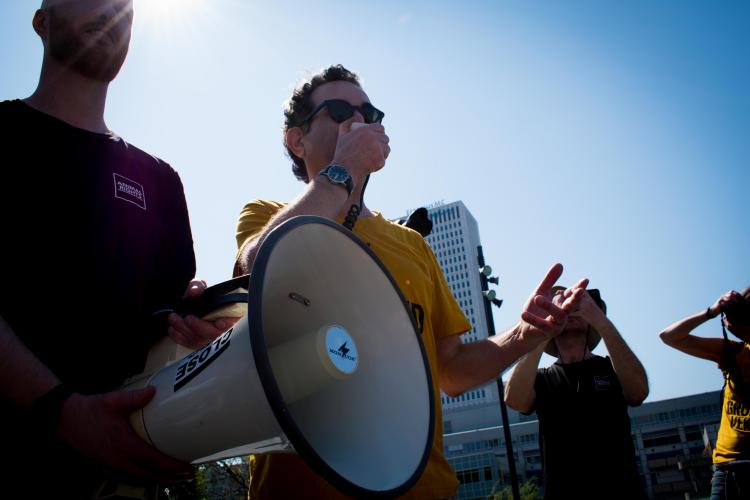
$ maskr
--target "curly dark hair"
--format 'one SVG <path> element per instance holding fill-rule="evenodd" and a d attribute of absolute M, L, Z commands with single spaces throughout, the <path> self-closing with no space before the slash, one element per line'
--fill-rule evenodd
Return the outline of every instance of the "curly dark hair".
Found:
<path fill-rule="evenodd" d="M 285 136 L 288 129 L 299 126 L 305 134 L 310 128 L 310 123 L 300 124 L 301 120 L 313 111 L 311 96 L 315 89 L 326 83 L 337 81 L 345 81 L 360 87 L 359 77 L 339 63 L 321 70 L 302 81 L 294 90 L 289 100 L 285 103 L 283 135 Z M 304 160 L 295 155 L 284 140 L 284 144 L 288 156 L 292 161 L 292 171 L 297 179 L 307 183 L 309 180 Z"/>

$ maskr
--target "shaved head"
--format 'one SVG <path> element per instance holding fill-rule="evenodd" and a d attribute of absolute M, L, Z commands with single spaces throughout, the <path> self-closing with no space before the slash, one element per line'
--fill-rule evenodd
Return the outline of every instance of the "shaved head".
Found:
<path fill-rule="evenodd" d="M 89 78 L 109 82 L 117 75 L 126 57 L 130 40 L 133 14 L 132 0 L 43 0 L 40 8 L 35 15 L 34 28 L 42 39 L 45 49 L 45 55 L 63 66 Z"/>
<path fill-rule="evenodd" d="M 43 0 L 41 4 L 40 9 L 44 9 L 55 6 L 56 5 L 66 3 L 72 3 L 79 0 Z"/>
<path fill-rule="evenodd" d="M 43 9 L 48 8 L 56 4 L 63 3 L 67 1 L 72 1 L 70 0 L 43 0 L 41 5 L 40 8 Z"/>

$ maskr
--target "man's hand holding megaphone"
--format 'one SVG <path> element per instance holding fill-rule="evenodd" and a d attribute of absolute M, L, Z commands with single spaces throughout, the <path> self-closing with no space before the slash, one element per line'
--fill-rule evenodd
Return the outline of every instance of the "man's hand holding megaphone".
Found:
<path fill-rule="evenodd" d="M 150 402 L 156 392 L 155 388 L 150 386 L 142 389 L 113 391 L 108 393 L 91 395 L 73 394 L 64 404 L 56 432 L 60 439 L 88 459 L 105 467 L 104 474 L 149 481 L 170 482 L 188 479 L 194 475 L 194 466 L 167 456 L 148 444 L 134 431 L 130 421 L 131 413 L 143 407 Z"/>
<path fill-rule="evenodd" d="M 74 393 L 63 404 L 55 432 L 61 440 L 92 461 L 103 464 L 107 473 L 150 481 L 171 482 L 192 478 L 195 468 L 190 464 L 167 456 L 148 444 L 134 431 L 130 420 L 131 414 L 147 405 L 157 392 L 154 387 L 148 386 L 137 390 L 118 390 L 102 394 L 86 395 Z M 168 335 L 175 342 L 192 350 L 207 344 L 232 326 L 239 318 L 217 318 L 209 321 L 187 314 L 184 318 L 174 312 L 169 315 Z M 201 296 L 207 288 L 206 281 L 193 279 L 189 284 L 183 297 L 196 299 Z"/>
<path fill-rule="evenodd" d="M 177 343 L 191 349 L 197 349 L 207 344 L 223 333 L 237 322 L 241 317 L 221 317 L 209 320 L 203 319 L 193 314 L 187 314 L 183 317 L 174 311 L 168 317 L 169 326 L 168 331 L 169 337 Z M 184 295 L 184 299 L 195 299 L 199 297 L 205 292 L 207 285 L 204 280 L 192 280 L 189 285 Z"/>

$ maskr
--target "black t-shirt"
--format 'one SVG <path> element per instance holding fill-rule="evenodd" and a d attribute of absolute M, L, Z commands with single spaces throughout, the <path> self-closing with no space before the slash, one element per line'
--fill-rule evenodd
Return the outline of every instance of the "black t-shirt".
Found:
<path fill-rule="evenodd" d="M 643 498 L 643 491 L 636 467 L 634 446 L 631 436 L 627 405 L 620 385 L 609 358 L 595 356 L 583 361 L 564 365 L 556 363 L 547 368 L 538 370 L 535 382 L 536 401 L 534 409 L 538 415 L 544 476 L 545 499 L 592 498 Z"/>
<path fill-rule="evenodd" d="M 24 344 L 65 383 L 80 393 L 100 393 L 117 388 L 126 377 L 142 371 L 148 347 L 167 331 L 152 319 L 152 312 L 176 305 L 196 270 L 192 239 L 182 184 L 176 172 L 166 163 L 130 145 L 117 136 L 84 131 L 34 109 L 20 101 L 0 102 L 0 185 L 3 191 L 0 197 L 0 276 L 0 314 Z M 2 401 L 0 422 L 7 431 L 13 424 L 19 442 L 25 439 L 24 418 L 6 401 Z"/>

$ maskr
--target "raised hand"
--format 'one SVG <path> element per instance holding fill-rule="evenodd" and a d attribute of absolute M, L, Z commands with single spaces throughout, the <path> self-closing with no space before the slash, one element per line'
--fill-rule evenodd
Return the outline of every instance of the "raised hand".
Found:
<path fill-rule="evenodd" d="M 710 314 L 713 317 L 717 316 L 727 308 L 727 307 L 737 303 L 740 298 L 740 294 L 734 290 L 730 290 L 717 299 L 715 303 L 709 308 Z"/>
<path fill-rule="evenodd" d="M 583 319 L 589 325 L 596 326 L 606 319 L 605 313 L 596 303 L 586 289 L 589 283 L 589 279 L 582 279 L 572 287 L 565 290 L 556 295 L 553 301 L 562 307 L 566 300 L 572 297 L 578 289 L 579 298 L 575 305 L 572 309 L 567 309 L 570 316 L 577 316 Z"/>
<path fill-rule="evenodd" d="M 384 127 L 379 123 L 363 124 L 353 127 L 358 120 L 356 113 L 353 117 L 339 124 L 336 147 L 332 163 L 344 166 L 352 177 L 355 183 L 359 183 L 363 178 L 373 172 L 380 170 L 384 165 L 390 153 L 389 138 L 385 133 Z"/>
<path fill-rule="evenodd" d="M 563 265 L 557 262 L 549 270 L 527 301 L 521 315 L 521 337 L 525 340 L 536 343 L 545 342 L 562 332 L 567 320 L 567 315 L 575 309 L 580 301 L 584 288 L 574 287 L 566 291 L 567 296 L 563 296 L 557 305 L 553 300 L 552 288 L 563 273 Z"/>

